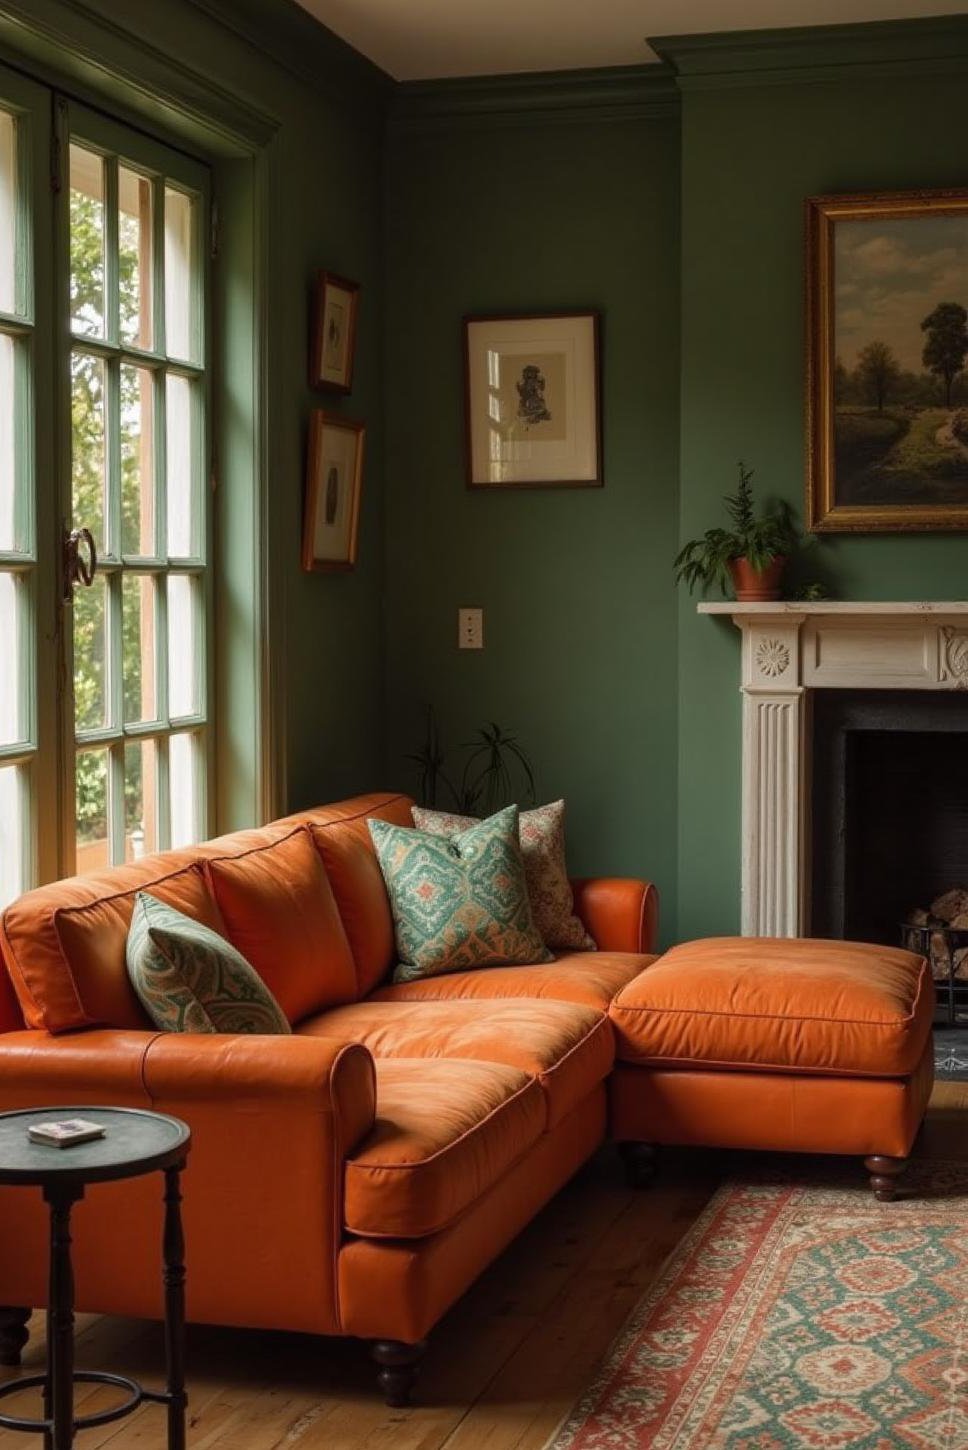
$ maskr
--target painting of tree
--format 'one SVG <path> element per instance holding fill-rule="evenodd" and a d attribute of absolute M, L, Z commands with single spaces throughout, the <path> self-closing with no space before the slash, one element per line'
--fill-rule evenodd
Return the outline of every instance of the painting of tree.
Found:
<path fill-rule="evenodd" d="M 922 321 L 921 328 L 927 334 L 922 359 L 925 367 L 944 381 L 945 407 L 951 408 L 952 386 L 963 370 L 968 349 L 968 311 L 959 303 L 945 302 L 937 305 L 929 316 Z"/>
<path fill-rule="evenodd" d="M 820 527 L 864 527 L 863 510 L 877 512 L 877 527 L 968 526 L 968 195 L 923 193 L 920 197 L 814 198 L 808 205 L 809 282 L 808 305 L 811 321 L 813 415 L 829 442 L 811 437 L 811 514 Z M 850 512 L 850 520 L 839 525 L 828 521 L 838 510 Z M 824 505 L 813 504 L 822 486 Z"/>

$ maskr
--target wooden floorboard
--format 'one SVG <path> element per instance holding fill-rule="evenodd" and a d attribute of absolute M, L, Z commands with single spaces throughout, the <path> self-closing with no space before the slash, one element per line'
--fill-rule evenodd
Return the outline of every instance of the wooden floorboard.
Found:
<path fill-rule="evenodd" d="M 697 1151 L 666 1151 L 656 1187 L 637 1192 L 626 1189 L 614 1150 L 604 1149 L 560 1194 L 458 1303 L 433 1335 L 419 1386 L 419 1405 L 407 1411 L 388 1410 L 379 1399 L 365 1350 L 357 1342 L 199 1327 L 189 1329 L 190 1450 L 540 1450 L 572 1405 L 652 1278 L 736 1161 L 728 1155 Z M 159 1383 L 162 1365 L 162 1332 L 153 1324 L 81 1315 L 78 1324 L 78 1363 Z M 917 1152 L 935 1158 L 968 1158 L 968 1082 L 938 1084 Z M 128 1421 L 83 1433 L 78 1450 L 165 1450 L 164 1411 L 148 1404 Z M 44 1363 L 42 1316 L 35 1315 L 22 1373 L 36 1372 Z M 90 1386 L 78 1394 L 87 1412 L 110 1403 L 110 1392 Z M 25 1393 L 3 1407 L 13 1413 L 36 1413 L 37 1401 Z M 24 1436 L 0 1431 L 0 1450 L 23 1450 Z"/>

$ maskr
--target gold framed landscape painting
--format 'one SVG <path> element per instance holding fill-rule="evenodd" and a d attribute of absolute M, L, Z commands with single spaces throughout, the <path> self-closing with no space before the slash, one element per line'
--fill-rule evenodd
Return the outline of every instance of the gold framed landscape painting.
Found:
<path fill-rule="evenodd" d="M 595 312 L 570 312 L 551 315 L 469 317 L 464 319 L 467 484 L 473 488 L 594 487 L 603 484 L 599 373 L 599 317 Z"/>
<path fill-rule="evenodd" d="M 308 449 L 302 560 L 303 569 L 307 571 L 348 570 L 355 565 L 357 554 L 365 425 L 322 410 L 314 410 L 311 416 Z"/>
<path fill-rule="evenodd" d="M 814 531 L 968 530 L 968 191 L 924 192 L 813 197 L 806 202 L 807 281 L 807 518 Z"/>

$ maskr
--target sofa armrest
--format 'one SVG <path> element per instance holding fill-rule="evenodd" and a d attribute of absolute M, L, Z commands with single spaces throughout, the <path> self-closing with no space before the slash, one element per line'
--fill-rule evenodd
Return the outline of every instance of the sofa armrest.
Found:
<path fill-rule="evenodd" d="M 341 1332 L 334 1271 L 343 1237 L 343 1179 L 345 1159 L 373 1127 L 376 1109 L 374 1061 L 365 1046 L 335 1039 L 297 1036 L 229 1036 L 98 1030 L 54 1037 L 40 1030 L 0 1035 L 0 1108 L 107 1104 L 149 1108 L 184 1119 L 192 1130 L 192 1145 L 184 1180 L 184 1215 L 189 1257 L 188 1317 L 196 1321 L 333 1334 Z M 76 1226 L 86 1280 L 79 1279 L 79 1307 L 134 1317 L 156 1317 L 162 1308 L 158 1268 L 161 1196 L 156 1182 L 136 1179 L 101 1188 L 102 1211 Z M 0 1241 L 43 1243 L 43 1206 L 39 1196 L 0 1194 Z M 8 1273 L 14 1303 L 43 1303 L 46 1257 L 38 1251 Z"/>
<path fill-rule="evenodd" d="M 601 951 L 651 953 L 656 950 L 659 899 L 657 889 L 652 883 L 632 878 L 580 878 L 571 880 L 576 912 Z"/>
<path fill-rule="evenodd" d="M 143 1070 L 145 1088 L 151 1103 L 181 1104 L 190 1118 L 192 1104 L 222 1105 L 233 1114 L 252 1104 L 269 1105 L 281 1115 L 300 1113 L 332 1119 L 332 1136 L 343 1157 L 352 1151 L 373 1127 L 376 1111 L 375 1071 L 372 1056 L 363 1045 L 328 1037 L 166 1034 L 154 1035 L 146 1047 Z"/>
<path fill-rule="evenodd" d="M 145 1090 L 142 1070 L 146 1049 L 156 1034 L 150 1032 L 97 1030 L 53 1036 L 42 1029 L 25 1029 L 0 1034 L 0 1110 L 7 1111 L 38 1106 L 97 1104 L 151 1108 Z"/>
<path fill-rule="evenodd" d="M 375 1117 L 375 1079 L 371 1056 L 363 1045 L 328 1037 L 260 1037 L 172 1032 L 98 1031 L 61 1034 L 27 1030 L 0 1034 L 0 1110 L 24 1105 L 53 1106 L 59 1102 L 117 1102 L 149 1109 L 159 1101 L 210 1102 L 232 1106 L 255 1101 L 273 1102 L 281 1113 L 304 1109 L 333 1118 L 346 1152 L 353 1149 L 371 1128 Z"/>
<path fill-rule="evenodd" d="M 225 1104 L 230 1110 L 251 1102 L 271 1103 L 280 1114 L 305 1110 L 334 1119 L 334 1133 L 345 1156 L 371 1129 L 375 1116 L 375 1077 L 372 1057 L 364 1046 L 330 1038 L 158 1033 L 118 1030 L 101 1030 L 53 1036 L 39 1029 L 0 1034 L 0 1111 L 30 1105 L 109 1103 L 150 1108 L 162 1101 L 182 1103 L 190 1118 L 190 1103 Z"/>

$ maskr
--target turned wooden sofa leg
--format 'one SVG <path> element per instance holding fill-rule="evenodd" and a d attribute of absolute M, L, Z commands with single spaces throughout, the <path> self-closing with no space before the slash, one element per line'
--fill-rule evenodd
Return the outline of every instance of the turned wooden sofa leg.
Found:
<path fill-rule="evenodd" d="M 31 1316 L 31 1310 L 18 1307 L 0 1306 L 0 1365 L 7 1367 L 18 1367 L 21 1362 L 21 1353 L 29 1338 L 28 1322 Z"/>
<path fill-rule="evenodd" d="M 627 1185 L 631 1188 L 639 1189 L 651 1186 L 655 1178 L 657 1162 L 656 1148 L 648 1143 L 633 1141 L 619 1142 L 618 1149 L 624 1166 Z"/>
<path fill-rule="evenodd" d="M 394 1408 L 406 1407 L 411 1401 L 411 1392 L 419 1370 L 419 1364 L 426 1349 L 426 1341 L 409 1344 L 394 1340 L 376 1340 L 371 1345 L 371 1356 L 379 1367 L 377 1381 L 387 1405 Z"/>
<path fill-rule="evenodd" d="M 870 1176 L 870 1186 L 876 1198 L 883 1202 L 889 1202 L 895 1199 L 898 1188 L 898 1178 L 908 1164 L 906 1159 L 877 1155 L 865 1157 L 864 1164 Z"/>

